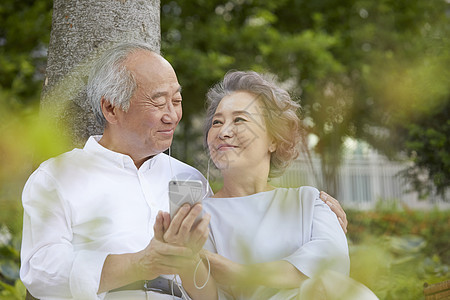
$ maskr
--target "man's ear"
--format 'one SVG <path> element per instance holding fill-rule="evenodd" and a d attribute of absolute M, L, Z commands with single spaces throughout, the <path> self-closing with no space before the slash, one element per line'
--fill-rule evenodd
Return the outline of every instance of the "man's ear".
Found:
<path fill-rule="evenodd" d="M 102 97 L 101 102 L 101 109 L 104 116 L 108 123 L 114 124 L 117 123 L 117 108 L 110 103 L 111 102 Z"/>

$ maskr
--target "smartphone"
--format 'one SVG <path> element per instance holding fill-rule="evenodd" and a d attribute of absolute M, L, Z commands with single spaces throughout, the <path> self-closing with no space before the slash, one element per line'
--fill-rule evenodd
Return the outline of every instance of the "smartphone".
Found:
<path fill-rule="evenodd" d="M 169 193 L 170 215 L 172 219 L 183 204 L 187 203 L 192 206 L 198 202 L 201 202 L 203 197 L 203 185 L 202 181 L 198 180 L 171 180 L 169 183 Z M 200 220 L 202 214 L 199 214 L 196 220 L 196 222 Z"/>

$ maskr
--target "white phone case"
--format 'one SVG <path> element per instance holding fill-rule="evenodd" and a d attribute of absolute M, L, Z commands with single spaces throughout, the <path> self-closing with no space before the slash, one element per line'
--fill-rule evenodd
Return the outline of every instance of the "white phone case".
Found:
<path fill-rule="evenodd" d="M 187 203 L 192 206 L 196 203 L 201 201 L 203 197 L 203 186 L 202 181 L 198 180 L 173 180 L 169 182 L 169 192 L 170 210 L 170 214 L 172 218 L 183 204 Z"/>

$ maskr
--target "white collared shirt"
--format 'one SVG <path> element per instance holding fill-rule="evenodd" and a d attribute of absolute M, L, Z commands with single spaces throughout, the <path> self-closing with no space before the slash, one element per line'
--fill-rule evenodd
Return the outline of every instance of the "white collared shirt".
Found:
<path fill-rule="evenodd" d="M 204 194 L 211 192 L 203 175 L 195 169 L 162 153 L 148 160 L 138 169 L 130 157 L 104 148 L 98 142 L 101 136 L 90 137 L 83 149 L 75 149 L 60 156 L 44 162 L 30 177 L 25 186 L 22 197 L 24 214 L 20 278 L 32 295 L 40 299 L 98 299 L 105 295 L 97 295 L 103 263 L 108 254 L 132 253 L 144 249 L 153 237 L 153 226 L 158 210 L 169 211 L 168 183 L 173 177 L 198 179 L 204 182 Z"/>

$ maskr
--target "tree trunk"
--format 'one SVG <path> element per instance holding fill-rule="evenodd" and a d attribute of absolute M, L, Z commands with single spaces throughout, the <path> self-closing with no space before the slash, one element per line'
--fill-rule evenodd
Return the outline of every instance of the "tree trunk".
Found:
<path fill-rule="evenodd" d="M 321 162 L 322 182 L 320 189 L 322 189 L 334 197 L 339 197 L 339 168 L 341 164 L 342 154 L 342 144 L 340 141 L 340 135 L 336 134 L 332 134 L 327 136 L 322 136 L 321 139 L 316 147 L 316 152 L 319 154 Z"/>
<path fill-rule="evenodd" d="M 159 53 L 160 45 L 160 0 L 94 0 L 86 1 L 64 0 L 54 0 L 53 8 L 52 27 L 48 52 L 48 59 L 45 79 L 41 101 L 42 112 L 51 112 L 58 122 L 69 126 L 67 131 L 76 146 L 82 145 L 91 134 L 100 134 L 102 130 L 96 123 L 90 105 L 86 100 L 85 85 L 87 79 L 88 65 L 88 60 L 96 55 L 99 51 L 115 42 L 126 41 L 143 41 L 151 45 L 155 52 Z"/>
<path fill-rule="evenodd" d="M 326 154 L 321 156 L 321 165 L 322 175 L 323 189 L 329 194 L 336 198 L 339 196 L 339 189 L 338 174 L 340 162 L 339 159 L 334 159 L 342 154 L 334 154 L 334 157 L 330 157 Z"/>

